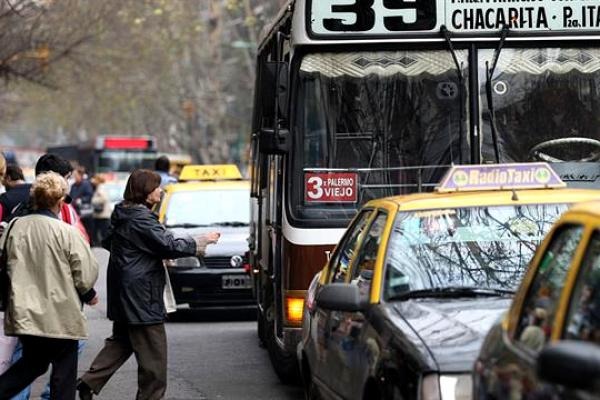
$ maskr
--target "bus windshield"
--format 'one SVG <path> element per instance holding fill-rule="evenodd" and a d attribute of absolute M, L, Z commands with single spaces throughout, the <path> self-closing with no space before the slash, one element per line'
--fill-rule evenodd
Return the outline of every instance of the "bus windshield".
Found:
<path fill-rule="evenodd" d="M 157 157 L 158 157 L 156 152 L 132 151 L 121 151 L 103 150 L 99 153 L 98 162 L 98 172 L 129 172 L 139 168 L 154 169 L 154 164 Z"/>
<path fill-rule="evenodd" d="M 501 158 L 500 162 L 551 161 L 597 161 L 600 151 L 600 121 L 600 103 L 598 99 L 600 91 L 600 49 L 590 48 L 527 48 L 521 49 L 503 48 L 492 81 L 492 98 L 495 111 L 495 122 Z M 491 62 L 494 50 L 482 48 L 478 53 L 479 63 L 480 101 L 482 105 L 483 133 L 482 157 L 484 162 L 495 162 L 485 85 L 486 81 L 486 61 Z"/>
<path fill-rule="evenodd" d="M 472 288 L 511 291 L 516 290 L 537 247 L 554 222 L 567 208 L 567 204 L 542 204 L 513 206 L 489 206 L 409 212 L 399 212 L 389 242 L 385 277 L 384 294 L 387 299 L 404 296 L 407 292 L 451 288 Z"/>
<path fill-rule="evenodd" d="M 462 161 L 466 147 L 467 123 L 467 103 L 466 84 L 468 77 L 467 51 L 461 50 L 456 52 L 463 80 L 461 85 L 456 63 L 447 49 L 426 51 L 397 51 L 309 54 L 301 60 L 297 90 L 298 94 L 294 124 L 295 136 L 294 172 L 301 182 L 310 171 L 363 168 L 359 175 L 360 189 L 356 204 L 312 204 L 305 201 L 304 188 L 297 184 L 292 188 L 293 212 L 306 219 L 345 218 L 353 213 L 357 206 L 371 199 L 388 195 L 417 191 L 417 171 L 400 169 L 404 167 L 427 166 L 444 166 Z M 422 182 L 434 186 L 447 168 L 436 168 L 423 171 Z"/>

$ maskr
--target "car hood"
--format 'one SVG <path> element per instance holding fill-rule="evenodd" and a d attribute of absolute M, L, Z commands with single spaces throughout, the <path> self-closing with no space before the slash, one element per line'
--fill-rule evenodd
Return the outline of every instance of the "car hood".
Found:
<path fill-rule="evenodd" d="M 414 299 L 396 303 L 392 303 L 392 307 L 399 316 L 409 325 L 421 342 L 417 347 L 420 351 L 429 353 L 423 355 L 424 360 L 432 357 L 440 372 L 465 372 L 471 370 L 486 334 L 493 325 L 509 307 L 511 299 L 502 297 L 493 298 L 443 299 Z"/>
<path fill-rule="evenodd" d="M 217 244 L 209 245 L 206 251 L 205 258 L 214 257 L 230 257 L 236 255 L 244 255 L 248 250 L 249 227 L 216 227 L 196 228 L 185 229 L 181 228 L 173 228 L 172 231 L 177 237 L 188 236 L 195 236 L 200 234 L 217 231 L 221 233 L 221 236 Z"/>

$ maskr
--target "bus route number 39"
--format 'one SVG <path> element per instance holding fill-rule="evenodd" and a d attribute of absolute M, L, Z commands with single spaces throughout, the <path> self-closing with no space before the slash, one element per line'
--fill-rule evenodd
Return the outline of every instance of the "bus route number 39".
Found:
<path fill-rule="evenodd" d="M 358 185 L 358 174 L 354 173 L 307 173 L 305 176 L 305 201 L 308 203 L 356 203 L 358 199 L 358 195 L 357 191 Z"/>
<path fill-rule="evenodd" d="M 436 0 L 312 0 L 312 31 L 316 34 L 326 34 L 347 32 L 377 34 L 384 34 L 394 32 L 430 30 L 436 26 Z"/>

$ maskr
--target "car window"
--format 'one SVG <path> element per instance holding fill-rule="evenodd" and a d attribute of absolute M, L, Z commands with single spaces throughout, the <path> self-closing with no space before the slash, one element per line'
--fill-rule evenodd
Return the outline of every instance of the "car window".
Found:
<path fill-rule="evenodd" d="M 368 210 L 362 212 L 345 236 L 341 245 L 337 252 L 332 259 L 330 281 L 333 282 L 344 282 L 348 273 L 348 269 L 354 256 L 354 252 L 363 232 L 366 227 L 370 217 L 372 214 L 372 210 Z"/>
<path fill-rule="evenodd" d="M 354 268 L 351 282 L 359 286 L 361 294 L 368 295 L 370 291 L 377 255 L 379 249 L 388 215 L 381 212 L 375 219 L 365 234 L 365 238 L 362 242 Z"/>
<path fill-rule="evenodd" d="M 571 303 L 567 320 L 565 325 L 566 329 L 565 335 L 567 339 L 587 341 L 600 344 L 600 232 L 595 232 L 588 246 L 577 280 L 576 285 L 571 297 Z"/>
<path fill-rule="evenodd" d="M 518 342 L 527 348 L 536 352 L 540 351 L 543 347 L 550 335 L 558 303 L 566 277 L 569 266 L 582 236 L 583 228 L 579 226 L 568 225 L 556 231 L 551 242 L 542 257 L 532 284 L 522 308 L 517 333 Z"/>

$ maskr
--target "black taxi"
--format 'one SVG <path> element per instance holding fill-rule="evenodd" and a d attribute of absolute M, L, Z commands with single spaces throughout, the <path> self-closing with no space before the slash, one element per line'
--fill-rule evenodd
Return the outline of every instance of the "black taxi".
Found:
<path fill-rule="evenodd" d="M 552 399 L 561 398 L 584 399 L 600 398 L 600 202 L 594 202 L 573 207 L 558 221 L 539 248 L 506 316 L 495 325 L 486 338 L 474 368 L 474 394 L 476 398 L 485 399 L 515 398 L 520 399 Z"/>
<path fill-rule="evenodd" d="M 176 235 L 187 236 L 217 231 L 222 234 L 217 244 L 208 246 L 204 257 L 189 257 L 166 261 L 174 299 L 178 308 L 213 309 L 244 309 L 253 310 L 255 307 L 252 295 L 252 283 L 247 264 L 250 208 L 244 206 L 249 198 L 250 185 L 248 181 L 244 180 L 237 166 L 230 164 L 225 165 L 188 165 L 183 168 L 178 183 L 165 186 L 163 198 L 157 210 L 160 221 Z"/>
<path fill-rule="evenodd" d="M 559 216 L 573 203 L 600 198 L 600 191 L 567 189 L 550 167 L 542 162 L 522 165 L 459 166 L 450 170 L 436 192 L 394 197 L 371 201 L 365 205 L 352 222 L 324 268 L 313 280 L 307 294 L 302 329 L 302 339 L 297 351 L 307 399 L 470 399 L 472 394 L 471 371 L 484 337 L 492 325 L 507 309 L 537 246 Z"/>

